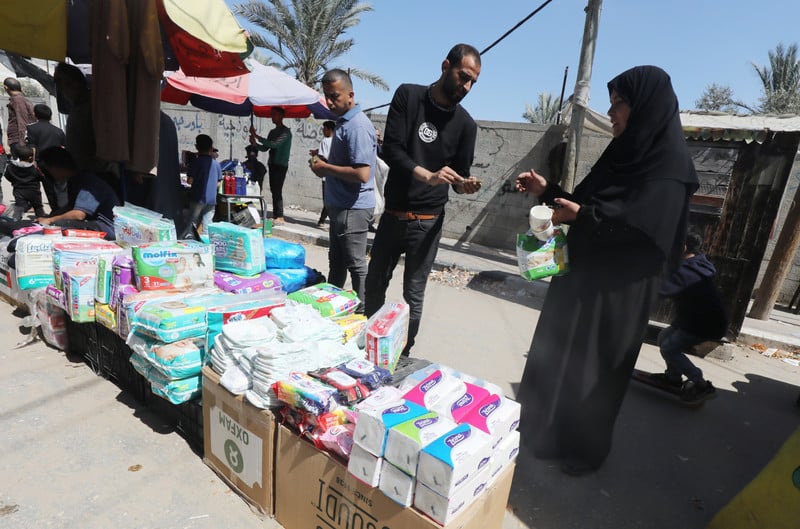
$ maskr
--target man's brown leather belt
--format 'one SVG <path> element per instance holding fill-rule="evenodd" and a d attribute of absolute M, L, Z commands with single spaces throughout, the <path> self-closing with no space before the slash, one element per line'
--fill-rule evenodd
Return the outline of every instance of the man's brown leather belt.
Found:
<path fill-rule="evenodd" d="M 436 219 L 439 215 L 431 214 L 418 214 L 413 212 L 389 210 L 387 209 L 385 212 L 399 219 L 404 220 L 431 220 Z"/>

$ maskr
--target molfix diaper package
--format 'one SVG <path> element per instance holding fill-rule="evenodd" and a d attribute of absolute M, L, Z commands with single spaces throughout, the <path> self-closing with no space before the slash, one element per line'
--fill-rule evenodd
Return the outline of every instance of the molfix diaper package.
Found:
<path fill-rule="evenodd" d="M 563 275 L 569 271 L 569 262 L 567 250 L 566 237 L 560 228 L 556 228 L 554 235 L 545 241 L 538 240 L 532 233 L 517 234 L 517 254 L 520 273 L 523 278 L 530 280 L 535 280 L 550 276 Z"/>
<path fill-rule="evenodd" d="M 208 228 L 210 240 L 214 250 L 216 269 L 246 276 L 252 276 L 265 271 L 266 267 L 263 236 L 261 230 L 248 228 L 225 222 L 211 223 Z"/>
<path fill-rule="evenodd" d="M 184 289 L 193 289 L 213 286 L 214 280 L 213 272 L 214 268 L 213 246 L 193 241 L 175 241 L 154 243 L 132 248 L 132 256 L 134 260 L 136 283 L 139 290 L 155 290 L 175 288 Z"/>

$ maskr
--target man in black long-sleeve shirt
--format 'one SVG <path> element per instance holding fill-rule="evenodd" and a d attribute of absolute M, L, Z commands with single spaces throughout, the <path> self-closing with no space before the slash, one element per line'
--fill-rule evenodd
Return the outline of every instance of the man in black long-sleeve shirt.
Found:
<path fill-rule="evenodd" d="M 410 308 L 408 339 L 403 355 L 409 354 L 419 328 L 426 284 L 437 252 L 444 218 L 444 208 L 449 196 L 449 185 L 458 193 L 476 193 L 480 188 L 480 183 L 470 175 L 478 126 L 459 103 L 477 81 L 481 67 L 480 55 L 474 47 L 459 43 L 451 49 L 441 66 L 441 77 L 430 86 L 403 84 L 396 90 L 387 116 L 383 145 L 383 157 L 390 168 L 384 190 L 386 204 L 374 240 L 366 283 L 365 308 L 367 316 L 373 315 L 385 303 L 385 293 L 400 255 L 405 253 L 403 295 Z"/>

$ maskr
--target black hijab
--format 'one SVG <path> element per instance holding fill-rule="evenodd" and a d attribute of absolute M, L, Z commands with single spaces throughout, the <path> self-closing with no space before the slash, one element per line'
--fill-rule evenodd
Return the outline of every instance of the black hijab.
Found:
<path fill-rule="evenodd" d="M 574 194 L 579 203 L 594 206 L 598 215 L 602 218 L 635 227 L 653 241 L 667 259 L 674 258 L 675 248 L 682 246 L 688 211 L 688 197 L 698 188 L 698 179 L 687 148 L 679 116 L 678 102 L 667 73 L 655 66 L 638 66 L 623 72 L 608 83 L 609 94 L 614 91 L 631 106 L 631 110 L 626 127 L 622 134 L 612 140 L 588 175 L 576 188 Z M 664 204 L 655 195 L 643 201 L 642 187 L 654 180 L 673 180 L 686 186 L 686 200 L 681 204 Z M 681 207 L 681 226 L 662 222 L 660 213 L 667 207 Z"/>

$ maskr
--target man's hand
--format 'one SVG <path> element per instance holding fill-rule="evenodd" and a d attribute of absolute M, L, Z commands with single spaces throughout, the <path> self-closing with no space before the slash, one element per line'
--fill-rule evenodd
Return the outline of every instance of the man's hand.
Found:
<path fill-rule="evenodd" d="M 443 167 L 439 170 L 434 172 L 429 171 L 419 166 L 414 168 L 413 173 L 414 177 L 432 186 L 445 184 L 452 185 L 458 184 L 462 182 L 463 178 L 451 168 L 447 166 Z"/>
<path fill-rule="evenodd" d="M 575 220 L 580 209 L 580 204 L 561 198 L 556 198 L 554 201 L 556 205 L 561 206 L 553 210 L 552 221 L 554 225 L 571 222 Z"/>
<path fill-rule="evenodd" d="M 461 181 L 463 182 L 456 184 L 455 189 L 457 193 L 464 194 L 473 194 L 480 190 L 482 183 L 475 177 L 470 177 L 468 178 Z"/>
<path fill-rule="evenodd" d="M 321 158 L 317 156 L 313 156 L 309 162 L 310 168 L 315 175 L 319 177 L 322 177 L 326 175 L 326 168 L 328 164 L 321 159 Z"/>
<path fill-rule="evenodd" d="M 536 196 L 542 195 L 547 187 L 547 182 L 545 178 L 537 173 L 532 169 L 518 175 L 515 184 L 516 191 L 530 193 Z"/>
<path fill-rule="evenodd" d="M 49 225 L 52 223 L 52 219 L 47 217 L 39 217 L 35 219 L 37 223 L 43 225 Z"/>

